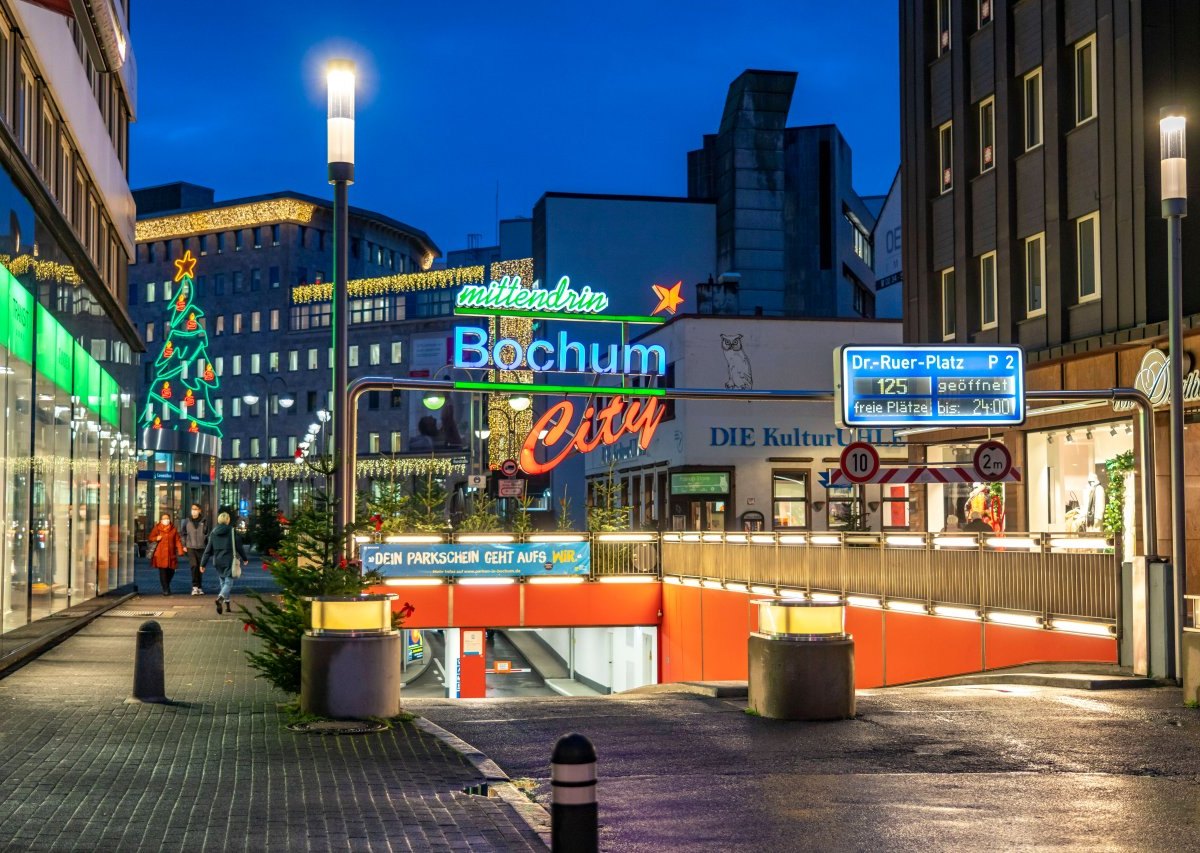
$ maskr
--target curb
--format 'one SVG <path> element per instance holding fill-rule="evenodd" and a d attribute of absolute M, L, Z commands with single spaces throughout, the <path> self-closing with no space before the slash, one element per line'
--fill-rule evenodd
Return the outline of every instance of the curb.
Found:
<path fill-rule="evenodd" d="M 6 677 L 81 630 L 101 615 L 137 597 L 136 591 L 114 597 L 103 605 L 95 607 L 85 614 L 80 615 L 61 627 L 21 647 L 0 660 L 0 678 Z"/>
<path fill-rule="evenodd" d="M 550 848 L 550 815 L 544 807 L 528 798 L 512 783 L 510 778 L 496 763 L 470 744 L 447 730 L 423 717 L 415 717 L 411 723 L 422 731 L 436 738 L 461 755 L 483 776 L 490 789 L 509 805 L 529 828 L 539 835 L 546 847 Z"/>

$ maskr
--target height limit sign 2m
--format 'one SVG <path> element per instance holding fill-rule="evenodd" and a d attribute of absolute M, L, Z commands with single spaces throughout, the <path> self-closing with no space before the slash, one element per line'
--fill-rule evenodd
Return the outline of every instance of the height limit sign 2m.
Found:
<path fill-rule="evenodd" d="M 1024 352 L 1017 346 L 855 346 L 840 347 L 834 354 L 834 369 L 837 423 L 842 428 L 893 427 L 1013 426 L 1025 422 Z"/>

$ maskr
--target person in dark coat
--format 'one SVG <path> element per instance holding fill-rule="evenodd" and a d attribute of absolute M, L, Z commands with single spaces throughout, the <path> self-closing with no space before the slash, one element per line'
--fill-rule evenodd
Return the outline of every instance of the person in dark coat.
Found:
<path fill-rule="evenodd" d="M 203 594 L 203 568 L 200 559 L 207 544 L 207 538 L 209 531 L 209 524 L 203 513 L 201 505 L 193 503 L 190 509 L 190 516 L 183 521 L 180 531 L 187 553 L 191 570 L 192 586 L 192 596 Z"/>
<path fill-rule="evenodd" d="M 160 517 L 160 522 L 149 532 L 148 541 L 155 543 L 151 558 L 151 565 L 159 571 L 162 595 L 170 596 L 170 586 L 180 556 L 184 554 L 185 550 L 178 532 L 173 523 L 170 514 L 163 512 Z"/>
<path fill-rule="evenodd" d="M 243 566 L 249 561 L 244 547 L 230 523 L 231 519 L 227 512 L 221 512 L 217 518 L 217 523 L 209 535 L 206 547 L 201 558 L 201 565 L 207 565 L 210 558 L 220 577 L 220 589 L 215 603 L 217 612 L 221 613 L 223 604 L 225 613 L 230 612 L 230 601 L 233 582 L 233 572 L 235 555 Z"/>

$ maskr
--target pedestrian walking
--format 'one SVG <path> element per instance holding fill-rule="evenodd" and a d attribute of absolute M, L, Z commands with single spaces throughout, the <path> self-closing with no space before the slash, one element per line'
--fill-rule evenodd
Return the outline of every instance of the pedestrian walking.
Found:
<path fill-rule="evenodd" d="M 207 519 L 203 515 L 203 510 L 199 504 L 195 503 L 191 505 L 189 517 L 184 520 L 180 530 L 189 561 L 191 570 L 192 590 L 191 594 L 195 596 L 203 594 L 203 578 L 204 566 L 201 560 L 207 541 L 209 526 Z"/>
<path fill-rule="evenodd" d="M 201 557 L 201 564 L 206 566 L 210 557 L 220 577 L 220 588 L 215 603 L 218 614 L 222 612 L 222 604 L 225 613 L 229 613 L 233 579 L 241 575 L 241 569 L 248 561 L 248 556 L 231 523 L 230 515 L 225 511 L 217 515 L 217 522 L 209 535 L 205 549 Z"/>
<path fill-rule="evenodd" d="M 159 571 L 162 595 L 169 596 L 171 583 L 178 563 L 178 558 L 186 553 L 178 531 L 173 524 L 170 514 L 163 512 L 160 517 L 160 521 L 149 534 L 148 541 L 155 543 L 151 558 L 151 565 Z"/>

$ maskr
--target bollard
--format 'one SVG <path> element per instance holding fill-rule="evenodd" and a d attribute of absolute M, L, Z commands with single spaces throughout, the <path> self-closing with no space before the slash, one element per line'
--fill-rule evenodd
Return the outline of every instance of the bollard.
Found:
<path fill-rule="evenodd" d="M 164 671 L 164 650 L 162 629 L 156 621 L 148 620 L 140 626 L 137 633 L 134 667 L 133 692 L 131 701 L 147 703 L 166 703 Z"/>
<path fill-rule="evenodd" d="M 551 758 L 552 805 L 551 812 L 551 853 L 595 853 L 598 849 L 598 808 L 596 798 L 596 752 L 591 742 L 583 734 L 573 733 L 562 736 L 556 743 Z"/>

